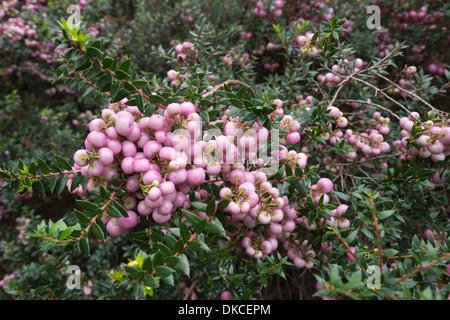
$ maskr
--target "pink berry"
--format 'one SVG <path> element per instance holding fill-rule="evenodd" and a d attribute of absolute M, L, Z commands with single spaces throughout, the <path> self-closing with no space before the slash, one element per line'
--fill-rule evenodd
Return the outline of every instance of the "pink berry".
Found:
<path fill-rule="evenodd" d="M 124 230 L 130 230 L 134 228 L 139 223 L 139 219 L 136 213 L 132 210 L 127 210 L 128 217 L 122 217 L 118 218 L 118 223 L 120 227 Z"/>
<path fill-rule="evenodd" d="M 119 236 L 123 234 L 125 230 L 123 230 L 121 226 L 118 223 L 118 218 L 112 218 L 107 222 L 106 227 L 107 231 L 113 236 Z"/>
<path fill-rule="evenodd" d="M 230 300 L 232 299 L 232 295 L 231 292 L 227 291 L 223 291 L 220 296 L 220 300 Z"/>
<path fill-rule="evenodd" d="M 152 130 L 157 131 L 163 130 L 163 129 L 165 126 L 165 121 L 164 117 L 156 114 L 154 114 L 150 117 L 149 126 Z"/>
<path fill-rule="evenodd" d="M 147 185 L 148 185 L 154 182 L 154 181 L 158 181 L 160 183 L 164 182 L 161 174 L 159 171 L 152 170 L 148 170 L 144 175 L 142 179 L 144 184 Z"/>
<path fill-rule="evenodd" d="M 114 155 L 112 151 L 112 150 L 107 147 L 103 147 L 99 149 L 98 154 L 100 162 L 106 166 L 110 165 L 113 163 L 114 159 Z"/>
<path fill-rule="evenodd" d="M 90 132 L 87 137 L 87 141 L 92 145 L 96 147 L 100 148 L 106 145 L 106 136 L 105 134 L 101 132 L 93 131 L 94 132 Z"/>
<path fill-rule="evenodd" d="M 133 171 L 136 172 L 148 172 L 146 171 L 150 170 L 150 164 L 148 160 L 144 158 L 145 159 L 136 159 L 133 164 Z"/>
<path fill-rule="evenodd" d="M 87 165 L 88 155 L 86 150 L 84 149 L 79 149 L 81 150 L 77 150 L 74 155 L 74 162 L 81 167 L 83 167 Z"/>
<path fill-rule="evenodd" d="M 290 144 L 295 144 L 299 142 L 300 140 L 300 133 L 298 132 L 294 132 L 286 134 L 286 142 Z"/>
<path fill-rule="evenodd" d="M 115 126 L 116 132 L 120 135 L 125 136 L 129 135 L 132 131 L 134 127 L 134 120 L 128 117 L 119 117 L 115 122 Z"/>
<path fill-rule="evenodd" d="M 206 175 L 204 169 L 200 168 L 194 168 L 196 169 L 191 169 L 187 171 L 187 182 L 191 185 L 200 185 L 204 183 L 205 181 Z"/>
<path fill-rule="evenodd" d="M 330 179 L 326 178 L 322 178 L 317 182 L 317 186 L 322 190 L 322 193 L 327 193 L 331 192 L 333 187 L 333 183 Z"/>
<path fill-rule="evenodd" d="M 135 161 L 136 160 L 132 157 L 125 157 L 124 159 L 123 157 L 121 164 L 121 168 L 125 174 L 129 174 L 134 173 L 133 165 Z"/>

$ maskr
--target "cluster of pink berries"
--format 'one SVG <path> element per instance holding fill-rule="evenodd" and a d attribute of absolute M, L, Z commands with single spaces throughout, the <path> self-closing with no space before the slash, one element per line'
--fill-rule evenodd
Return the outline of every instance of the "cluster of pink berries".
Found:
<path fill-rule="evenodd" d="M 90 179 L 85 192 L 79 185 L 73 192 L 83 195 L 95 188 L 109 184 L 115 175 L 130 192 L 123 197 L 124 207 L 128 213 L 129 217 L 116 218 L 104 217 L 107 229 L 112 235 L 119 235 L 137 225 L 139 218 L 133 210 L 137 210 L 140 215 L 147 216 L 151 215 L 156 222 L 165 224 L 176 209 L 183 206 L 186 200 L 186 195 L 192 186 L 202 184 L 206 178 L 204 169 L 196 167 L 188 168 L 187 164 L 194 152 L 189 155 L 174 148 L 180 142 L 179 137 L 172 133 L 172 126 L 183 123 L 189 128 L 193 128 L 194 120 L 199 121 L 200 117 L 196 112 L 195 106 L 189 102 L 179 104 L 175 103 L 168 105 L 163 115 L 154 114 L 150 117 L 144 117 L 136 107 L 125 106 L 122 102 L 103 110 L 101 118 L 92 120 L 89 125 L 89 133 L 85 141 L 85 149 L 78 150 L 74 156 L 74 168 Z M 70 176 L 67 186 L 71 185 L 74 176 Z"/>
<path fill-rule="evenodd" d="M 136 227 L 142 217 L 163 224 L 168 222 L 177 209 L 192 207 L 188 194 L 193 189 L 196 201 L 208 201 L 211 197 L 210 193 L 199 187 L 205 183 L 207 173 L 211 182 L 221 187 L 220 194 L 221 199 L 231 201 L 223 211 L 229 213 L 229 221 L 245 231 L 246 237 L 242 244 L 249 256 L 263 258 L 275 250 L 280 242 L 286 247 L 287 243 L 296 244 L 296 256 L 291 258 L 298 267 L 312 267 L 311 257 L 315 256 L 310 247 L 296 243 L 294 230 L 298 224 L 311 228 L 303 218 L 298 218 L 298 206 L 290 207 L 287 196 L 280 196 L 280 191 L 270 183 L 264 169 L 273 164 L 281 162 L 294 170 L 296 164 L 303 170 L 306 166 L 307 158 L 305 154 L 290 150 L 283 144 L 271 151 L 268 163 L 259 152 L 273 138 L 267 129 L 256 122 L 252 124 L 224 114 L 219 120 L 225 123 L 220 133 L 203 130 L 195 105 L 190 102 L 168 104 L 162 115 L 156 114 L 146 118 L 136 107 L 127 106 L 122 101 L 103 110 L 100 118 L 92 120 L 89 124 L 89 132 L 85 141 L 85 148 L 75 152 L 73 169 L 78 170 L 89 179 L 85 192 L 80 185 L 72 192 L 84 195 L 97 188 L 111 185 L 114 175 L 129 192 L 119 198 L 129 217 L 114 218 L 105 214 L 102 218 L 110 235 L 117 236 Z M 328 178 L 322 178 L 309 187 L 315 204 L 324 196 L 324 204 L 329 202 L 328 194 L 334 185 Z M 284 116 L 281 123 L 289 132 L 286 143 L 297 143 L 300 137 L 300 123 L 289 116 Z M 265 229 L 264 237 L 256 236 L 256 227 Z M 70 174 L 67 188 L 71 186 L 74 176 Z M 274 103 L 281 109 L 282 101 L 277 99 Z M 244 163 L 252 163 L 252 171 L 248 170 Z M 204 212 L 198 212 L 199 216 L 205 218 Z M 203 135 L 209 135 L 207 140 Z"/>
<path fill-rule="evenodd" d="M 253 36 L 253 34 L 249 32 L 242 32 L 241 35 L 241 39 L 243 40 L 247 40 L 252 38 Z"/>
<path fill-rule="evenodd" d="M 420 118 L 420 114 L 416 112 L 412 112 L 408 117 L 404 117 L 400 119 L 399 124 L 402 129 L 401 134 L 403 139 L 394 141 L 393 146 L 397 149 L 411 156 L 417 156 L 423 158 L 431 158 L 432 161 L 436 162 L 443 161 L 450 153 L 450 125 L 444 123 L 437 118 L 435 120 L 421 121 Z M 412 133 L 414 126 L 420 126 L 420 136 L 414 139 Z M 408 142 L 415 142 L 416 145 L 410 144 L 408 147 Z"/>
<path fill-rule="evenodd" d="M 252 50 L 252 54 L 255 55 L 263 55 L 266 48 L 262 43 L 258 48 L 259 49 Z"/>
<path fill-rule="evenodd" d="M 8 282 L 17 278 L 21 278 L 21 275 L 20 275 L 13 273 L 12 274 L 8 274 L 3 277 L 0 281 L 0 287 L 5 291 L 7 290 Z"/>
<path fill-rule="evenodd" d="M 283 105 L 283 101 L 279 99 L 274 99 L 273 104 L 277 105 L 276 106 L 275 110 L 270 114 L 269 113 L 269 118 L 273 120 L 280 116 L 282 116 L 284 113 Z"/>
<path fill-rule="evenodd" d="M 348 74 L 356 72 L 363 67 L 364 63 L 360 58 L 356 58 L 352 67 L 350 67 L 349 60 L 345 59 L 341 61 L 337 64 L 333 64 L 330 69 L 335 73 L 329 72 L 324 75 L 320 74 L 317 75 L 317 81 L 326 83 L 327 87 L 331 88 L 338 84 L 342 82 L 344 76 Z M 343 76 L 337 75 L 342 74 Z"/>
<path fill-rule="evenodd" d="M 280 66 L 278 62 L 271 63 L 267 62 L 264 65 L 264 69 L 268 70 L 270 73 L 274 73 Z"/>
<path fill-rule="evenodd" d="M 293 119 L 294 118 L 290 115 L 285 115 L 282 119 L 280 123 L 280 127 L 288 131 L 288 132 L 285 136 L 286 143 L 289 144 L 295 144 L 299 142 L 301 138 L 300 132 L 301 126 L 299 122 Z"/>
<path fill-rule="evenodd" d="M 185 42 L 177 44 L 174 47 L 175 52 L 177 53 L 176 58 L 177 56 L 177 60 L 188 61 L 196 61 L 198 58 L 198 50 L 194 49 L 194 43 L 185 41 Z"/>
<path fill-rule="evenodd" d="M 432 13 L 428 13 L 428 7 L 424 6 L 418 11 L 412 10 L 409 12 L 403 14 L 401 13 L 392 13 L 392 17 L 401 22 L 402 22 L 402 25 L 406 25 L 405 28 L 407 28 L 408 24 L 417 24 L 426 25 L 435 24 L 439 24 L 443 23 L 443 13 L 438 11 Z M 399 25 L 395 25 L 394 28 Z"/>
<path fill-rule="evenodd" d="M 249 180 L 257 180 L 253 183 L 245 182 L 237 188 L 225 188 L 221 190 L 221 198 L 233 200 L 229 206 L 234 203 L 229 210 L 232 210 L 232 219 L 242 222 L 247 229 L 241 241 L 242 246 L 250 257 L 261 259 L 276 250 L 280 244 L 290 258 L 298 268 L 312 268 L 314 264 L 311 260 L 317 255 L 306 240 L 300 244 L 294 232 L 298 224 L 309 230 L 316 229 L 316 223 L 309 225 L 306 216 L 298 216 L 298 205 L 290 206 L 287 196 L 280 197 L 278 189 L 273 187 L 265 175 L 257 171 Z M 332 191 L 333 183 L 328 178 L 320 178 L 317 183 L 310 186 L 310 192 L 316 204 L 324 196 L 324 203 L 329 203 L 328 193 Z M 346 208 L 343 204 L 335 210 L 340 227 L 344 228 L 349 226 L 348 219 L 339 217 L 345 212 Z M 265 234 L 261 237 L 252 229 L 259 225 L 267 226 Z M 331 225 L 334 220 L 326 222 Z"/>
<path fill-rule="evenodd" d="M 330 110 L 328 114 L 337 121 L 336 122 L 337 127 L 342 128 L 343 128 L 347 127 L 348 123 L 348 119 L 345 117 L 344 116 L 340 109 L 334 106 L 330 106 L 326 109 Z"/>
<path fill-rule="evenodd" d="M 280 50 L 280 46 L 271 42 L 268 42 L 267 46 L 266 47 L 267 51 L 276 51 Z"/>
<path fill-rule="evenodd" d="M 296 96 L 296 100 L 301 108 L 305 108 L 305 110 L 310 110 L 310 107 L 313 103 L 313 97 L 310 95 L 309 95 L 304 98 L 303 95 L 298 95 L 300 96 Z"/>
<path fill-rule="evenodd" d="M 267 8 L 265 6 L 262 0 L 258 0 L 258 1 L 255 8 L 253 12 L 255 16 L 265 19 L 273 20 L 275 16 L 276 17 L 281 17 L 282 13 L 282 9 L 285 3 L 284 1 L 280 0 L 276 0 L 274 4 Z"/>
<path fill-rule="evenodd" d="M 350 129 L 347 129 L 344 137 L 356 150 L 361 150 L 364 155 L 364 159 L 360 159 L 364 162 L 366 157 L 371 155 L 376 156 L 390 151 L 390 146 L 388 142 L 384 141 L 384 136 L 382 135 L 387 135 L 390 131 L 388 124 L 390 120 L 388 117 L 382 117 L 379 112 L 374 112 L 372 115 L 372 119 L 368 122 L 371 126 L 364 132 L 360 133 L 354 131 Z M 354 159 L 354 157 L 350 155 L 349 159 Z"/>
<path fill-rule="evenodd" d="M 314 46 L 309 46 L 311 45 L 311 41 L 313 37 L 314 33 L 309 31 L 304 34 L 306 35 L 301 35 L 297 36 L 296 40 L 298 47 L 299 47 L 302 54 L 312 57 L 313 57 L 320 51 Z"/>
<path fill-rule="evenodd" d="M 428 67 L 427 69 L 429 73 L 434 74 L 441 76 L 443 76 L 445 75 L 445 71 L 447 67 L 447 64 L 432 62 L 428 65 Z"/>
<path fill-rule="evenodd" d="M 289 226 L 289 229 L 284 231 L 277 239 L 282 242 L 283 248 L 287 251 L 287 255 L 293 262 L 296 267 L 301 268 L 305 267 L 309 269 L 315 266 L 311 260 L 316 257 L 316 253 L 306 239 L 301 243 L 295 238 L 293 234 L 289 234 L 290 230 L 294 230 L 296 225 L 301 225 L 307 230 L 315 230 L 318 226 L 323 227 L 326 225 L 333 225 L 336 219 L 338 220 L 338 228 L 348 228 L 350 225 L 350 221 L 342 216 L 349 206 L 341 205 L 336 209 L 331 211 L 332 215 L 329 219 L 320 218 L 317 222 L 314 218 L 312 222 L 308 222 L 307 216 L 298 216 L 298 206 L 296 203 L 292 208 L 287 204 L 283 209 L 286 217 L 286 221 L 285 225 Z M 328 204 L 330 200 L 329 194 L 333 188 L 333 182 L 327 178 L 320 178 L 316 184 L 312 184 L 309 186 L 310 194 L 315 204 L 318 204 L 321 198 L 324 204 Z"/>
<path fill-rule="evenodd" d="M 171 86 L 173 86 L 181 84 L 184 80 L 184 75 L 182 75 L 178 72 L 172 69 L 168 71 L 167 76 L 171 82 Z"/>
<path fill-rule="evenodd" d="M 223 58 L 222 56 L 222 61 L 224 62 L 228 69 L 232 69 L 235 64 L 240 66 L 243 69 L 248 69 L 250 66 L 249 62 L 250 56 L 247 52 L 242 53 L 232 48 L 232 52 L 231 53 L 227 53 Z"/>

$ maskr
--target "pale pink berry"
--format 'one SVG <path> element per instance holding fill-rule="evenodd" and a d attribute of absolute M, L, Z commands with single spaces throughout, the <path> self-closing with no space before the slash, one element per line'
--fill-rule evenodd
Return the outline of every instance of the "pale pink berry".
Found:
<path fill-rule="evenodd" d="M 125 136 L 129 135 L 132 131 L 134 127 L 134 120 L 128 117 L 119 117 L 115 122 L 115 126 L 116 132 L 120 135 Z"/>
<path fill-rule="evenodd" d="M 77 150 L 74 155 L 74 162 L 81 167 L 83 167 L 87 165 L 88 157 L 87 151 L 84 149 L 79 149 L 81 150 Z"/>
<path fill-rule="evenodd" d="M 333 187 L 333 183 L 330 179 L 326 178 L 322 178 L 317 182 L 317 186 L 322 190 L 322 193 L 327 193 L 331 192 Z"/>
<path fill-rule="evenodd" d="M 107 147 L 103 147 L 99 149 L 98 154 L 100 162 L 106 166 L 110 165 L 113 163 L 114 159 L 114 155 L 112 151 L 112 150 Z"/>
<path fill-rule="evenodd" d="M 118 223 L 122 230 L 130 230 L 134 228 L 139 223 L 139 219 L 137 214 L 132 210 L 127 210 L 128 217 L 122 217 L 118 218 Z"/>
<path fill-rule="evenodd" d="M 91 145 L 96 147 L 100 148 L 106 145 L 106 136 L 105 134 L 101 132 L 94 131 L 89 133 L 86 139 Z"/>
<path fill-rule="evenodd" d="M 204 183 L 205 181 L 206 175 L 204 169 L 200 168 L 195 168 L 187 171 L 187 182 L 191 185 L 200 185 Z"/>
<path fill-rule="evenodd" d="M 158 171 L 152 170 L 148 170 L 144 175 L 142 179 L 144 184 L 147 185 L 151 184 L 155 181 L 159 182 L 157 183 L 162 183 L 163 181 L 163 179 L 161 173 Z"/>
<path fill-rule="evenodd" d="M 118 223 L 118 218 L 112 218 L 107 222 L 106 227 L 106 228 L 109 234 L 113 236 L 119 236 L 121 235 L 126 231 L 122 229 L 122 228 Z"/>

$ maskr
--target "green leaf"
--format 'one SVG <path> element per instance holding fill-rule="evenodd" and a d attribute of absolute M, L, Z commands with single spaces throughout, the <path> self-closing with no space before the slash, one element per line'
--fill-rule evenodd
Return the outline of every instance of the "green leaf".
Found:
<path fill-rule="evenodd" d="M 41 160 L 38 156 L 37 161 L 37 163 L 39 167 L 41 172 L 44 174 L 48 174 L 50 173 L 50 169 L 49 168 L 43 160 Z"/>
<path fill-rule="evenodd" d="M 152 103 L 165 103 L 165 99 L 162 97 L 158 95 L 149 95 L 148 98 L 149 96 L 149 101 Z"/>
<path fill-rule="evenodd" d="M 115 206 L 110 203 L 109 203 L 106 208 L 106 213 L 107 211 L 108 216 L 115 218 L 119 218 L 123 216 L 121 214 L 120 212 Z"/>
<path fill-rule="evenodd" d="M 164 257 L 161 251 L 159 249 L 154 255 L 152 259 L 153 263 L 153 267 L 155 268 L 164 264 Z"/>
<path fill-rule="evenodd" d="M 107 84 L 112 82 L 112 76 L 110 71 L 108 71 L 104 73 L 97 82 L 97 88 L 100 89 L 104 87 Z"/>
<path fill-rule="evenodd" d="M 166 241 L 166 242 L 170 248 L 174 249 L 175 245 L 177 241 L 175 237 L 174 237 L 170 234 L 166 232 L 164 233 L 164 237 Z"/>
<path fill-rule="evenodd" d="M 184 250 L 184 245 L 185 243 L 183 239 L 179 239 L 174 246 L 174 251 L 178 253 L 182 253 Z"/>
<path fill-rule="evenodd" d="M 41 195 L 45 194 L 45 189 L 41 181 L 40 180 L 36 180 L 34 183 L 34 184 L 40 195 Z"/>
<path fill-rule="evenodd" d="M 225 199 L 227 200 L 222 200 L 222 201 L 218 203 L 217 208 L 218 206 L 218 210 L 222 211 L 223 210 L 228 206 L 231 201 L 230 199 Z"/>
<path fill-rule="evenodd" d="M 94 67 L 90 69 L 85 76 L 85 78 L 88 82 L 89 81 L 97 77 L 101 72 L 102 71 Z M 95 66 L 95 63 L 94 64 Z"/>
<path fill-rule="evenodd" d="M 121 70 L 116 70 L 115 73 L 115 77 L 120 80 L 123 80 L 129 78 L 130 75 L 127 73 Z"/>
<path fill-rule="evenodd" d="M 212 197 L 208 203 L 207 208 L 206 206 L 206 211 L 205 211 L 208 216 L 212 216 L 214 213 L 216 208 L 216 204 L 215 201 L 216 201 L 215 197 Z"/>
<path fill-rule="evenodd" d="M 112 186 L 118 187 L 120 184 L 121 183 L 119 179 L 114 175 L 111 180 L 111 183 L 114 185 Z"/>
<path fill-rule="evenodd" d="M 120 213 L 123 217 L 128 217 L 128 213 L 126 211 L 122 206 L 117 200 L 113 199 L 111 202 L 111 203 Z"/>
<path fill-rule="evenodd" d="M 95 57 L 96 58 L 101 59 L 102 55 L 102 52 L 97 48 L 92 46 L 86 50 L 86 54 L 91 57 Z"/>
<path fill-rule="evenodd" d="M 100 240 L 104 240 L 105 238 L 103 231 L 100 226 L 96 223 L 93 223 L 91 226 L 91 230 L 93 235 L 98 239 Z"/>
<path fill-rule="evenodd" d="M 176 271 L 182 272 L 188 276 L 190 276 L 190 267 L 189 262 L 186 256 L 187 255 L 182 254 L 179 256 L 180 258 L 177 265 L 174 267 Z"/>
<path fill-rule="evenodd" d="M 148 81 L 144 80 L 136 80 L 131 83 L 138 89 L 141 89 L 147 85 Z"/>
<path fill-rule="evenodd" d="M 86 224 L 90 223 L 91 220 L 84 214 L 81 211 L 74 209 L 74 213 L 77 218 L 81 223 L 85 223 Z"/>
<path fill-rule="evenodd" d="M 153 264 L 151 256 L 147 256 L 144 260 L 142 267 L 142 269 L 146 270 L 147 272 L 152 273 L 154 269 L 153 268 Z"/>
<path fill-rule="evenodd" d="M 127 81 L 123 83 L 125 89 L 131 92 L 136 92 L 137 88 L 131 83 Z"/>
<path fill-rule="evenodd" d="M 383 254 L 388 257 L 394 256 L 400 251 L 391 248 L 389 249 L 387 249 L 383 250 Z"/>
<path fill-rule="evenodd" d="M 89 241 L 88 237 L 83 237 L 85 238 L 82 238 L 79 244 L 80 248 L 80 250 L 84 253 L 88 255 L 90 255 L 90 248 Z"/>
<path fill-rule="evenodd" d="M 60 229 L 61 226 L 65 225 L 64 221 L 61 219 L 54 223 L 50 228 L 48 232 L 48 236 L 52 237 L 55 233 L 56 232 Z"/>
<path fill-rule="evenodd" d="M 187 246 L 188 250 L 193 251 L 195 251 L 200 248 L 202 244 L 198 241 L 197 240 L 187 241 Z"/>
<path fill-rule="evenodd" d="M 153 288 L 158 287 L 158 281 L 152 275 L 148 274 L 147 274 L 144 279 L 144 284 Z"/>
<path fill-rule="evenodd" d="M 70 236 L 74 230 L 75 229 L 71 226 L 67 228 L 61 232 L 58 238 L 60 240 L 64 240 Z"/>
<path fill-rule="evenodd" d="M 350 201 L 351 199 L 351 197 L 341 192 L 335 191 L 332 192 L 339 198 L 345 201 Z"/>
<path fill-rule="evenodd" d="M 346 240 L 348 243 L 352 243 L 355 239 L 358 233 L 358 230 L 353 230 L 355 231 L 352 231 L 346 239 Z"/>
<path fill-rule="evenodd" d="M 90 202 L 86 200 L 76 200 L 77 203 L 83 208 L 89 211 L 95 212 L 100 209 L 98 205 L 94 203 Z"/>
<path fill-rule="evenodd" d="M 167 257 L 165 262 L 166 266 L 170 268 L 174 268 L 178 263 L 180 258 L 178 257 L 180 256 L 171 256 Z"/>
<path fill-rule="evenodd" d="M 119 101 L 123 99 L 129 95 L 130 95 L 129 91 L 123 88 L 122 88 L 113 96 L 111 102 L 114 103 Z"/>
<path fill-rule="evenodd" d="M 226 233 L 224 228 L 218 218 L 214 217 L 213 217 L 210 222 L 206 225 L 205 230 L 209 233 L 217 234 L 221 234 L 222 236 L 226 236 Z"/>
<path fill-rule="evenodd" d="M 189 222 L 195 225 L 201 220 L 197 215 L 184 209 L 182 209 L 183 214 Z"/>
<path fill-rule="evenodd" d="M 389 217 L 397 211 L 394 210 L 385 210 L 387 211 L 383 211 L 377 214 L 377 218 L 380 220 L 381 220 L 385 219 Z"/>
<path fill-rule="evenodd" d="M 83 179 L 83 175 L 80 173 L 78 173 L 74 178 L 71 184 L 70 191 L 72 192 L 79 186 Z"/>
<path fill-rule="evenodd" d="M 68 179 L 70 178 L 66 175 L 63 176 L 59 178 L 61 179 L 58 179 L 57 186 L 57 195 L 59 196 L 65 189 L 67 185 Z"/>
<path fill-rule="evenodd" d="M 207 208 L 207 204 L 200 202 L 191 202 L 191 207 L 193 207 L 193 208 L 206 213 Z"/>
<path fill-rule="evenodd" d="M 49 188 L 52 193 L 53 193 L 55 187 L 57 182 L 57 178 L 56 176 L 52 176 L 49 180 Z"/>
<path fill-rule="evenodd" d="M 117 71 L 122 71 L 128 74 L 130 72 L 131 60 L 130 58 L 125 58 L 121 63 Z"/>
<path fill-rule="evenodd" d="M 114 60 L 112 60 L 114 59 L 110 57 L 106 57 L 102 60 L 102 64 L 104 68 L 109 68 L 112 64 Z"/>
<path fill-rule="evenodd" d="M 104 200 L 109 200 L 110 196 L 106 190 L 104 186 L 101 186 L 99 190 L 100 194 L 100 195 L 103 199 Z"/>
<path fill-rule="evenodd" d="M 181 222 L 180 225 L 180 234 L 184 241 L 188 241 L 190 238 L 191 237 L 191 233 L 189 229 L 185 223 L 183 222 Z"/>
<path fill-rule="evenodd" d="M 207 224 L 207 220 L 205 219 L 204 219 L 200 221 L 195 225 L 194 230 L 195 233 L 198 234 L 202 233 L 205 228 L 206 224 Z"/>

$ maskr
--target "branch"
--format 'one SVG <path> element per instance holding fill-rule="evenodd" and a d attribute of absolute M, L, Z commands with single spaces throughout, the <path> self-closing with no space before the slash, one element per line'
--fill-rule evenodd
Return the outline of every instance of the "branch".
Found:
<path fill-rule="evenodd" d="M 427 269 L 440 262 L 448 258 L 450 258 L 450 253 L 447 253 L 438 259 L 434 260 L 427 264 L 423 266 L 421 266 L 415 269 L 410 273 L 404 275 L 397 281 L 397 285 L 399 284 L 406 279 L 423 270 Z"/>
<path fill-rule="evenodd" d="M 253 90 L 251 86 L 238 80 L 234 80 L 230 79 L 216 86 L 210 91 L 202 95 L 203 98 L 212 94 L 219 90 L 222 87 L 227 84 L 235 84 L 247 87 L 251 89 L 251 90 L 253 94 Z"/>
<path fill-rule="evenodd" d="M 393 86 L 403 92 L 410 96 L 414 97 L 416 99 L 421 102 L 429 108 L 437 113 L 443 113 L 443 111 L 438 110 L 419 96 L 405 89 L 393 82 L 389 79 L 378 73 L 374 71 L 370 70 L 369 72 L 370 72 L 388 82 Z"/>

